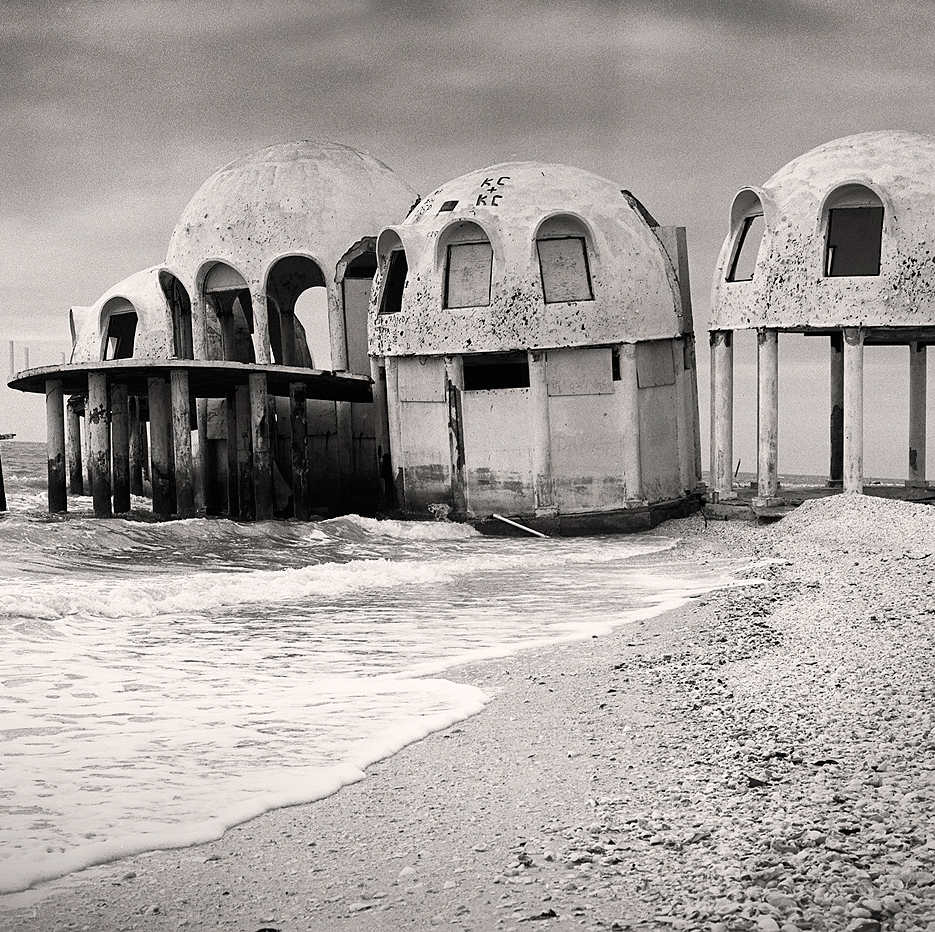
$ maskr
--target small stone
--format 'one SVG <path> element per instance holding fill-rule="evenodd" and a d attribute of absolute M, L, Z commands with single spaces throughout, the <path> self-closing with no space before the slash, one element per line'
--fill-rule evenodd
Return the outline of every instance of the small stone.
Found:
<path fill-rule="evenodd" d="M 411 876 L 415 874 L 416 872 L 415 868 L 410 865 L 406 865 L 408 866 L 403 867 L 398 876 L 400 878 L 406 878 Z"/>
<path fill-rule="evenodd" d="M 769 915 L 761 915 L 756 917 L 756 923 L 757 929 L 761 932 L 780 932 L 780 927 L 777 921 Z"/>
<path fill-rule="evenodd" d="M 367 910 L 372 908 L 374 904 L 365 902 L 357 902 L 350 904 L 348 908 L 352 912 L 359 912 Z"/>
<path fill-rule="evenodd" d="M 866 918 L 854 918 L 846 927 L 847 932 L 880 932 L 881 927 L 880 922 L 874 919 Z"/>
<path fill-rule="evenodd" d="M 446 889 L 454 889 L 457 885 L 455 881 L 451 880 L 444 881 L 443 888 Z"/>

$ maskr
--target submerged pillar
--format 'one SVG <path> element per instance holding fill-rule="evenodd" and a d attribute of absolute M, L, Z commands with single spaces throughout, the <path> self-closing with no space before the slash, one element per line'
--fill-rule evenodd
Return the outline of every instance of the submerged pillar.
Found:
<path fill-rule="evenodd" d="M 713 402 L 714 442 L 713 470 L 713 501 L 736 498 L 733 486 L 733 331 L 712 331 L 710 338 L 714 389 Z"/>
<path fill-rule="evenodd" d="M 67 404 L 67 445 L 68 476 L 69 492 L 74 495 L 84 495 L 84 488 L 82 458 L 82 445 L 80 419 L 78 412 L 78 399 L 72 395 Z"/>
<path fill-rule="evenodd" d="M 844 456 L 844 338 L 842 333 L 835 333 L 830 338 L 830 440 L 830 461 L 828 487 L 841 488 L 843 484 Z"/>
<path fill-rule="evenodd" d="M 106 375 L 102 373 L 92 372 L 88 376 L 88 396 L 87 409 L 88 431 L 90 442 L 90 470 L 94 512 L 98 516 L 112 516 L 111 485 L 111 443 L 109 402 Z"/>
<path fill-rule="evenodd" d="M 547 384 L 547 353 L 543 350 L 528 350 L 528 357 L 530 400 L 530 412 L 532 431 L 532 453 L 534 501 L 537 514 L 554 514 L 556 509 L 554 497 L 554 488 L 551 459 L 551 442 L 548 389 Z"/>
<path fill-rule="evenodd" d="M 926 403 L 927 383 L 927 346 L 913 341 L 909 347 L 909 400 L 908 473 L 906 485 L 912 487 L 926 487 L 926 421 L 927 407 Z"/>
<path fill-rule="evenodd" d="M 860 328 L 845 328 L 844 335 L 844 455 L 843 486 L 845 491 L 862 493 L 863 487 L 863 375 L 864 335 Z"/>
<path fill-rule="evenodd" d="M 308 488 L 307 401 L 307 389 L 305 384 L 301 382 L 290 383 L 291 466 L 293 497 L 293 515 L 297 520 L 306 521 L 309 517 Z"/>
<path fill-rule="evenodd" d="M 620 344 L 618 348 L 619 382 L 619 397 L 621 429 L 624 438 L 623 461 L 623 468 L 626 502 L 631 506 L 644 504 L 642 493 L 642 478 L 639 407 L 639 394 L 635 344 Z"/>
<path fill-rule="evenodd" d="M 130 511 L 131 503 L 130 456 L 130 425 L 128 391 L 126 384 L 116 384 L 111 387 L 110 394 L 112 423 L 113 503 L 114 512 L 118 514 Z"/>
<path fill-rule="evenodd" d="M 387 357 L 385 363 L 387 408 L 387 423 L 389 435 L 389 448 L 388 452 L 390 459 L 389 469 L 394 487 L 396 504 L 404 511 L 407 507 L 405 488 L 405 452 L 402 445 L 401 407 L 399 396 L 398 361 L 397 357 Z"/>
<path fill-rule="evenodd" d="M 171 410 L 169 385 L 164 377 L 152 377 L 148 381 L 151 459 L 151 476 L 153 513 L 162 517 L 170 517 L 173 511 L 172 491 Z"/>
<path fill-rule="evenodd" d="M 173 448 L 173 460 L 176 494 L 176 512 L 180 518 L 192 517 L 195 513 L 195 482 L 191 435 L 191 408 L 188 372 L 184 369 L 172 369 L 170 376 L 170 392 Z"/>
<path fill-rule="evenodd" d="M 235 393 L 236 477 L 239 508 L 239 519 L 245 521 L 255 520 L 255 505 L 253 479 L 253 461 L 250 393 L 249 384 L 235 386 Z"/>
<path fill-rule="evenodd" d="M 270 439 L 270 428 L 267 377 L 263 371 L 249 374 L 249 387 L 251 412 L 251 423 L 253 454 L 253 476 L 255 511 L 255 520 L 270 520 L 273 516 L 272 459 Z"/>
<path fill-rule="evenodd" d="M 59 513 L 67 511 L 67 491 L 65 469 L 65 429 L 63 383 L 57 379 L 49 379 L 45 384 L 47 428 L 48 492 L 49 513 Z"/>
<path fill-rule="evenodd" d="M 467 513 L 467 490 L 465 470 L 464 439 L 462 409 L 462 396 L 464 385 L 463 360 L 461 356 L 445 356 L 446 397 L 448 416 L 449 455 L 451 474 L 452 507 L 455 513 L 463 515 Z"/>
<path fill-rule="evenodd" d="M 778 462 L 778 332 L 774 329 L 761 328 L 757 332 L 758 355 L 758 475 L 757 496 L 755 504 L 767 507 L 779 503 Z"/>

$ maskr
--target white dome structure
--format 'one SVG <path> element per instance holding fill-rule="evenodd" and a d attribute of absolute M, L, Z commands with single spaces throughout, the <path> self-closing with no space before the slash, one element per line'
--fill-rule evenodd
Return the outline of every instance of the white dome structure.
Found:
<path fill-rule="evenodd" d="M 747 329 L 758 330 L 758 494 L 753 504 L 768 509 L 783 502 L 778 493 L 778 334 L 784 331 L 829 336 L 831 343 L 830 485 L 857 492 L 863 489 L 863 347 L 891 343 L 909 346 L 910 413 L 908 486 L 925 486 L 925 408 L 926 344 L 935 341 L 935 136 L 899 131 L 879 131 L 852 135 L 826 143 L 791 161 L 761 186 L 744 186 L 734 199 L 730 214 L 730 228 L 722 248 L 712 286 L 712 471 L 714 500 L 736 498 L 732 483 L 733 383 L 732 332 Z"/>
<path fill-rule="evenodd" d="M 386 406 L 381 447 L 389 450 L 383 477 L 403 513 L 447 510 L 480 522 L 497 513 L 522 517 L 552 531 L 646 528 L 669 514 L 698 505 L 694 491 L 700 478 L 693 340 L 684 230 L 659 227 L 632 195 L 610 181 L 571 166 L 513 161 L 471 173 L 440 186 L 400 222 L 380 232 L 369 325 L 376 402 Z"/>

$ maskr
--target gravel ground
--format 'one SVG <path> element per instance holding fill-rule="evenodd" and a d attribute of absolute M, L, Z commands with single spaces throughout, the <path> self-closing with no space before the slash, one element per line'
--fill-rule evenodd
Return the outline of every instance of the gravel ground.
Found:
<path fill-rule="evenodd" d="M 222 930 L 302 932 L 434 929 L 495 930 L 777 930 L 935 931 L 935 684 L 931 637 L 935 626 L 935 510 L 922 506 L 849 494 L 807 503 L 777 525 L 704 522 L 700 516 L 667 524 L 661 530 L 683 540 L 665 559 L 737 564 L 754 585 L 717 591 L 678 611 L 581 643 L 457 669 L 450 677 L 477 685 L 494 698 L 483 713 L 371 767 L 368 778 L 322 803 L 270 813 L 203 847 L 127 859 L 0 901 L 0 930 Z"/>

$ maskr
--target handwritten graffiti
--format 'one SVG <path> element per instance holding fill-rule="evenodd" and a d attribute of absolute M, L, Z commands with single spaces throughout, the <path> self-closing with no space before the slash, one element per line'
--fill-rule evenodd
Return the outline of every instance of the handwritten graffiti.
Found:
<path fill-rule="evenodd" d="M 496 207 L 504 196 L 501 190 L 510 180 L 510 176 L 501 176 L 497 179 L 486 177 L 480 186 L 481 192 L 477 196 L 475 206 L 485 206 Z"/>

